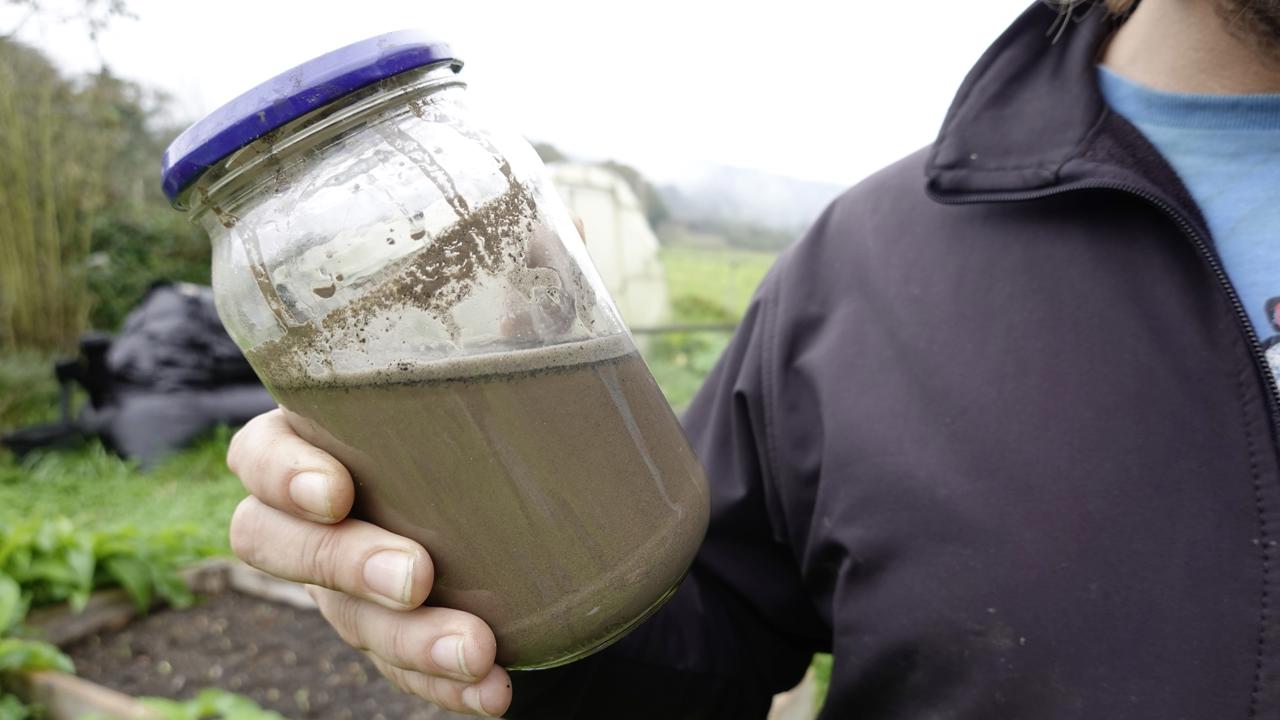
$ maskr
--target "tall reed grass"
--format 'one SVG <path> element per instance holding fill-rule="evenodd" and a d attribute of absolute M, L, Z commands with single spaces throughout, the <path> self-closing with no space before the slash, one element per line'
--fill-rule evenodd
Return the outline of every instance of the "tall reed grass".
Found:
<path fill-rule="evenodd" d="M 109 134 L 98 127 L 92 86 L 78 90 L 60 77 L 50 64 L 23 47 L 7 43 L 0 47 L 0 350 L 36 349 L 49 351 L 69 349 L 87 325 L 91 301 L 86 276 L 94 220 L 106 203 L 106 191 L 111 180 Z"/>

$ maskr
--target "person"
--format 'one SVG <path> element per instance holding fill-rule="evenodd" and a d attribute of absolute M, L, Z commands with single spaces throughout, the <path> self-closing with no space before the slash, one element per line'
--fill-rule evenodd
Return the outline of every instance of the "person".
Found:
<path fill-rule="evenodd" d="M 477 617 L 422 604 L 432 585 L 429 549 L 350 518 L 352 479 L 333 459 L 297 438 L 276 412 L 258 418 L 235 437 L 228 459 L 251 493 L 231 523 L 232 545 L 245 561 L 275 575 L 311 584 L 324 617 L 403 688 L 451 709 L 522 718 L 763 718 L 771 695 L 798 682 L 815 651 L 835 658 L 823 718 L 1255 718 L 1280 716 L 1280 467 L 1277 390 L 1261 339 L 1275 344 L 1275 299 L 1280 289 L 1280 94 L 1280 42 L 1280 4 L 1273 0 L 1145 0 L 1100 6 L 1035 4 L 996 42 L 965 80 L 935 143 L 848 190 L 775 265 L 684 422 L 712 483 L 712 523 L 691 572 L 672 601 L 626 639 L 588 659 L 554 670 L 511 674 L 493 665 L 494 637 Z"/>

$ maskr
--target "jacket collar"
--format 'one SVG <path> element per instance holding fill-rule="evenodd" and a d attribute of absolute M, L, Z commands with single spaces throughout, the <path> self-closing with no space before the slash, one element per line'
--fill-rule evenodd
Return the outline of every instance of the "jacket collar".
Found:
<path fill-rule="evenodd" d="M 1074 18 L 1055 41 L 1059 12 L 1038 0 L 996 41 L 966 78 L 947 116 L 927 164 L 928 190 L 938 200 L 957 202 L 1039 193 L 1074 184 L 1106 182 L 1142 186 L 1199 216 L 1175 173 L 1138 130 L 1109 109 L 1098 88 L 1096 66 L 1105 42 L 1117 25 L 1098 2 Z"/>

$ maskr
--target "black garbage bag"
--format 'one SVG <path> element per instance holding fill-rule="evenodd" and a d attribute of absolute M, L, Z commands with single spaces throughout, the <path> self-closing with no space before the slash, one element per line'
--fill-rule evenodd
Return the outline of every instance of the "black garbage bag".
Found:
<path fill-rule="evenodd" d="M 0 442 L 19 455 L 35 449 L 73 445 L 87 437 L 98 436 L 109 449 L 147 468 L 169 453 L 182 448 L 216 425 L 238 425 L 276 406 L 218 319 L 210 288 L 191 284 L 162 282 L 153 285 L 138 306 L 127 317 L 118 336 L 90 333 L 81 339 L 79 357 L 58 362 L 55 369 L 63 394 L 61 422 L 19 430 L 0 438 Z M 87 392 L 90 402 L 72 419 L 69 398 L 72 383 L 79 383 Z"/>
<path fill-rule="evenodd" d="M 188 283 L 161 283 L 152 286 L 139 304 L 126 317 L 121 330 L 106 353 L 108 370 L 118 387 L 135 386 L 157 392 L 204 389 L 243 384 L 259 384 L 254 372 L 226 331 L 216 313 L 211 288 Z"/>

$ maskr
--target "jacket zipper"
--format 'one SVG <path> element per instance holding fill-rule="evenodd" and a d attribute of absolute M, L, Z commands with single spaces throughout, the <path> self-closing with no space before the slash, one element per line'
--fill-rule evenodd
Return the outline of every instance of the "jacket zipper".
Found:
<path fill-rule="evenodd" d="M 1137 197 L 1156 207 L 1177 225 L 1196 250 L 1202 261 L 1211 270 L 1220 289 L 1226 296 L 1234 312 L 1238 326 L 1243 332 L 1255 364 L 1264 382 L 1273 437 L 1277 439 L 1278 427 L 1277 422 L 1280 418 L 1280 388 L 1267 360 L 1259 337 L 1244 305 L 1229 278 L 1216 251 L 1205 239 L 1195 226 L 1190 222 L 1170 203 L 1160 196 L 1136 185 L 1116 182 L 1096 181 L 1082 181 L 1044 190 L 1015 193 L 993 193 L 969 195 L 962 199 L 948 198 L 929 189 L 930 197 L 943 204 L 959 205 L 986 202 L 1015 202 L 1041 199 L 1080 190 L 1109 190 L 1121 192 Z"/>

